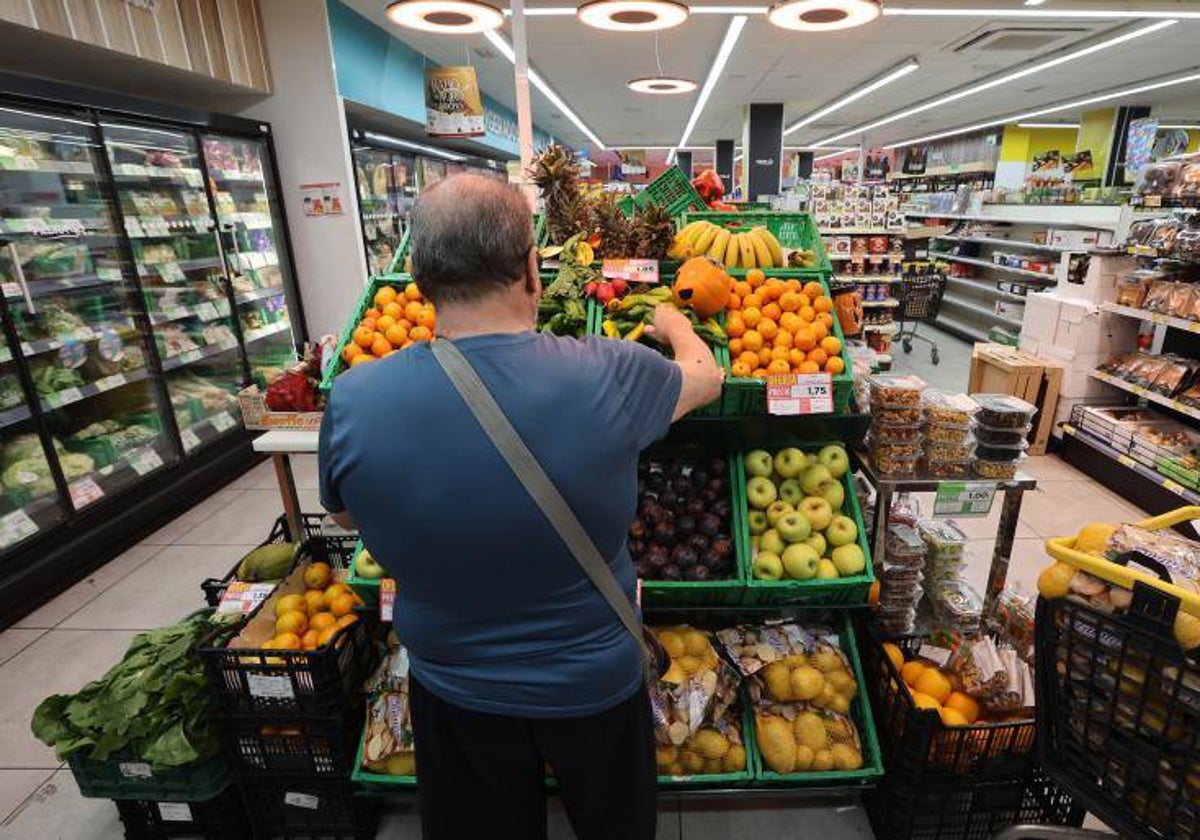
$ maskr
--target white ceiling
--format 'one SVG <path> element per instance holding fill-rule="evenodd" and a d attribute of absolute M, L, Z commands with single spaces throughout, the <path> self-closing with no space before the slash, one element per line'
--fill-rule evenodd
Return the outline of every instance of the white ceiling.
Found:
<path fill-rule="evenodd" d="M 785 139 L 789 145 L 811 143 L 945 93 L 1148 24 L 1149 20 L 886 16 L 866 26 L 838 33 L 804 34 L 779 30 L 757 13 L 751 17 L 695 129 L 689 146 L 710 146 L 719 138 L 741 139 L 745 104 L 752 102 L 784 102 L 787 125 L 880 76 L 911 56 L 920 60 L 920 69 Z M 674 145 L 679 139 L 698 95 L 648 96 L 627 90 L 627 80 L 656 73 L 653 34 L 616 34 L 585 27 L 572 17 L 527 18 L 530 63 L 605 144 L 621 146 Z M 1188 19 L 1166 29 L 869 133 L 862 140 L 871 147 L 1065 102 L 1190 70 L 1200 72 L 1200 20 Z M 341 0 L 438 63 L 462 64 L 468 47 L 484 91 L 510 108 L 514 103 L 512 66 L 482 35 L 452 38 L 405 30 L 386 21 L 384 0 Z M 730 19 L 727 15 L 694 14 L 684 25 L 658 34 L 664 72 L 704 81 Z M 1067 30 L 1056 41 L 1035 50 L 955 51 L 960 44 L 996 27 Z M 1117 2 L 1106 0 L 1048 0 L 1039 11 L 1078 10 L 1200 12 L 1200 0 Z M 1138 96 L 1132 104 L 1152 105 L 1155 113 L 1177 119 L 1200 119 L 1199 82 Z M 587 138 L 539 92 L 532 92 L 535 123 L 575 146 L 587 146 Z M 885 0 L 885 7 L 1023 9 L 1022 0 Z M 532 0 L 531 6 L 571 5 L 547 0 Z M 1066 111 L 1043 119 L 1057 120 L 1079 115 Z"/>

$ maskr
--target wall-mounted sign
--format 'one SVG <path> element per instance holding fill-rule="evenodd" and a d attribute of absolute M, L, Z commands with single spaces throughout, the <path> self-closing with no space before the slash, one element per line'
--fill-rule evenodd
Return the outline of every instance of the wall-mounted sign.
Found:
<path fill-rule="evenodd" d="M 646 151 L 630 149 L 618 153 L 622 160 L 621 166 L 624 175 L 643 175 L 647 173 Z"/>
<path fill-rule="evenodd" d="M 299 189 L 302 194 L 304 216 L 308 217 L 341 216 L 344 211 L 344 204 L 341 193 L 341 182 L 336 182 L 299 184 Z"/>
<path fill-rule="evenodd" d="M 1145 118 L 1131 121 L 1128 127 L 1125 158 L 1125 175 L 1127 181 L 1135 181 L 1144 167 L 1152 161 L 1154 145 L 1158 132 L 1158 120 L 1154 118 Z"/>
<path fill-rule="evenodd" d="M 441 67 L 427 66 L 425 72 L 426 129 L 429 134 L 435 136 L 483 136 L 485 132 L 485 115 L 474 67 Z"/>

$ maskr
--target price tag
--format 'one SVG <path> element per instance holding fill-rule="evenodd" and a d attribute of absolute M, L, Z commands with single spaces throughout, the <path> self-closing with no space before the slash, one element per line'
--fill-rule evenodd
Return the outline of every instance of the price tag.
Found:
<path fill-rule="evenodd" d="M 185 451 L 190 451 L 200 446 L 200 439 L 192 429 L 188 428 L 181 431 L 181 438 Z"/>
<path fill-rule="evenodd" d="M 262 698 L 277 699 L 294 699 L 295 695 L 291 680 L 287 675 L 270 675 L 250 673 L 246 675 L 247 687 L 251 696 Z"/>
<path fill-rule="evenodd" d="M 313 795 L 295 792 L 286 792 L 284 798 L 285 804 L 296 807 L 312 810 L 317 810 L 319 807 L 319 798 Z"/>
<path fill-rule="evenodd" d="M 1124 454 L 1120 454 L 1117 458 L 1118 462 L 1125 466 L 1130 468 L 1134 467 L 1136 462 L 1129 456 Z"/>
<path fill-rule="evenodd" d="M 1144 206 L 1149 207 L 1162 207 L 1162 196 L 1158 195 L 1148 195 L 1143 198 Z"/>
<path fill-rule="evenodd" d="M 393 620 L 395 597 L 396 599 L 396 583 L 394 579 L 390 578 L 383 578 L 380 582 L 380 618 L 382 622 L 390 622 Z"/>
<path fill-rule="evenodd" d="M 219 316 L 216 306 L 210 302 L 206 302 L 196 306 L 195 311 L 197 316 L 204 321 L 216 320 Z"/>
<path fill-rule="evenodd" d="M 237 421 L 226 411 L 213 416 L 211 420 L 211 425 L 219 432 L 224 432 L 237 425 Z"/>
<path fill-rule="evenodd" d="M 1182 494 L 1184 487 L 1173 480 L 1169 479 L 1164 479 L 1162 482 L 1162 486 L 1166 489 L 1177 494 Z"/>
<path fill-rule="evenodd" d="M 144 475 L 157 469 L 163 465 L 163 459 L 156 450 L 150 447 L 144 447 L 135 451 L 127 456 L 127 461 L 129 465 L 139 476 Z"/>
<path fill-rule="evenodd" d="M 799 415 L 832 413 L 834 408 L 832 376 L 828 372 L 817 374 L 772 374 L 767 377 L 767 403 L 768 413 L 774 415 Z"/>
<path fill-rule="evenodd" d="M 127 377 L 123 374 L 115 374 L 99 380 L 95 383 L 100 392 L 111 390 L 127 383 Z"/>
<path fill-rule="evenodd" d="M 80 509 L 104 497 L 104 490 L 89 476 L 72 483 L 69 487 L 72 504 L 76 509 Z"/>
<path fill-rule="evenodd" d="M 229 584 L 216 610 L 218 614 L 231 613 L 246 615 L 250 613 L 275 590 L 277 584 L 269 583 L 254 583 L 239 581 L 234 581 Z"/>
<path fill-rule="evenodd" d="M 23 509 L 17 509 L 0 518 L 0 546 L 6 547 L 22 541 L 38 532 L 39 528 Z"/>
<path fill-rule="evenodd" d="M 987 482 L 941 482 L 938 487 L 934 507 L 934 514 L 948 516 L 986 516 L 990 512 L 995 496 L 995 485 Z"/>
<path fill-rule="evenodd" d="M 71 387 L 57 392 L 49 397 L 48 400 L 52 406 L 61 406 L 75 402 L 83 398 L 81 390 L 76 387 Z"/>
<path fill-rule="evenodd" d="M 10 282 L 5 282 L 0 286 L 6 298 L 16 298 L 22 296 L 22 292 L 19 284 Z"/>
<path fill-rule="evenodd" d="M 158 802 L 157 805 L 160 817 L 164 822 L 190 822 L 193 820 L 192 813 L 188 804 L 183 802 Z"/>
<path fill-rule="evenodd" d="M 632 283 L 658 284 L 659 280 L 659 265 L 657 260 L 645 259 L 604 259 L 602 265 L 602 275 L 609 280 L 619 279 Z"/>
<path fill-rule="evenodd" d="M 153 774 L 150 765 L 144 762 L 119 762 L 118 767 L 119 773 L 126 778 L 137 779 L 149 779 L 153 778 Z"/>
<path fill-rule="evenodd" d="M 157 265 L 157 271 L 165 283 L 178 283 L 183 282 L 187 279 L 184 273 L 177 263 L 173 262 L 168 262 Z"/>

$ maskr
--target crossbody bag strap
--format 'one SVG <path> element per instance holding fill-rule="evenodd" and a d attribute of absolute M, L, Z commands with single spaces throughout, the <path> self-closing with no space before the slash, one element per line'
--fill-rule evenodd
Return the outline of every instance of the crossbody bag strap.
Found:
<path fill-rule="evenodd" d="M 443 338 L 430 343 L 433 355 L 500 454 L 571 552 L 584 572 L 606 600 L 641 649 L 648 673 L 655 671 L 657 658 L 649 647 L 629 599 L 597 547 L 557 488 L 506 416 L 471 364 L 453 343 Z"/>

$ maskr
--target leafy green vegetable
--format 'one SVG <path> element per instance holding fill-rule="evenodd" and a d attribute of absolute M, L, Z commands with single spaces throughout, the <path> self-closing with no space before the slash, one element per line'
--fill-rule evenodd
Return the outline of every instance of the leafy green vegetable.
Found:
<path fill-rule="evenodd" d="M 4 470 L 0 480 L 7 489 L 14 490 L 24 490 L 36 497 L 54 492 L 55 488 L 49 465 L 39 451 L 36 455 L 13 463 Z"/>
<path fill-rule="evenodd" d="M 220 752 L 220 742 L 210 716 L 210 694 L 195 647 L 213 627 L 208 613 L 198 613 L 175 625 L 136 635 L 122 660 L 99 680 L 90 683 L 75 695 L 55 695 L 47 698 L 36 708 L 31 725 L 34 736 L 55 749 L 59 761 L 80 752 L 90 759 L 106 760 L 115 755 L 143 760 L 156 767 L 178 767 L 211 757 Z"/>

